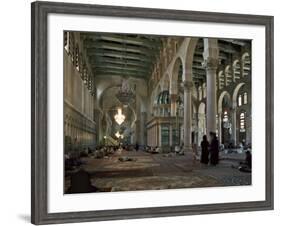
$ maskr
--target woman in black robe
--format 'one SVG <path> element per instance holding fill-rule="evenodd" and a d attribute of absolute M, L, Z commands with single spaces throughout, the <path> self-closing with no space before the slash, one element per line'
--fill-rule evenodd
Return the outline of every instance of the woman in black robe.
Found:
<path fill-rule="evenodd" d="M 210 150 L 209 148 L 210 154 L 210 164 L 213 165 L 217 165 L 219 161 L 219 142 L 217 138 L 215 133 L 214 132 L 210 132 L 211 139 Z"/>
<path fill-rule="evenodd" d="M 201 163 L 206 164 L 208 164 L 209 160 L 209 152 L 208 147 L 209 149 L 209 143 L 207 139 L 207 137 L 205 134 L 203 137 L 203 141 L 201 143 Z"/>

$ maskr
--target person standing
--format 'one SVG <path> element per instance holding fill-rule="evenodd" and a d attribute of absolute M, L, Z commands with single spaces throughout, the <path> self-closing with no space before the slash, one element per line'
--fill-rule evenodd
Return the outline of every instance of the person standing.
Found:
<path fill-rule="evenodd" d="M 217 165 L 219 161 L 219 142 L 217 138 L 216 133 L 212 132 L 210 132 L 211 142 L 209 152 L 210 150 L 210 164 L 213 165 Z"/>
<path fill-rule="evenodd" d="M 207 136 L 205 135 L 204 134 L 203 139 L 201 143 L 201 158 L 200 162 L 204 164 L 208 164 L 209 160 L 209 152 L 208 147 L 209 149 L 209 143 L 207 139 Z"/>
<path fill-rule="evenodd" d="M 137 142 L 135 145 L 135 150 L 138 151 L 139 149 L 139 144 Z"/>

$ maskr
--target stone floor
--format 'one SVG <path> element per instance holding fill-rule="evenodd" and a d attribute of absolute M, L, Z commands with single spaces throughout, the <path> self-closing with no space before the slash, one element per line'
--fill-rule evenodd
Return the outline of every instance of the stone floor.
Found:
<path fill-rule="evenodd" d="M 221 162 L 216 166 L 202 165 L 199 161 L 193 160 L 192 155 L 186 155 L 180 156 L 173 153 L 169 154 L 152 154 L 141 151 L 124 151 L 117 152 L 107 158 L 97 159 L 91 157 L 82 159 L 87 163 L 84 166 L 85 170 L 89 172 L 91 176 L 91 183 L 97 187 L 107 190 L 116 191 L 154 190 L 165 189 L 190 188 L 201 187 L 251 185 L 251 173 L 247 173 L 241 172 L 232 166 L 237 164 L 244 159 L 244 155 L 240 154 L 220 154 Z M 65 190 L 70 186 L 69 172 L 66 177 Z M 125 158 L 129 157 L 133 161 L 119 161 L 120 157 Z"/>

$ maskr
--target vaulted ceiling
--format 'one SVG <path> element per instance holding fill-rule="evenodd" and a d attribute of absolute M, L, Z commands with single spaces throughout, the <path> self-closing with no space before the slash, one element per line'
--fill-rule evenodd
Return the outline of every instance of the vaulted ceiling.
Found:
<path fill-rule="evenodd" d="M 160 37 L 148 35 L 123 34 L 103 33 L 89 33 L 85 32 L 81 34 L 83 40 L 83 44 L 86 51 L 95 76 L 102 76 L 113 75 L 125 77 L 133 77 L 146 79 L 151 75 L 154 63 L 155 63 L 159 55 L 160 49 L 162 46 L 162 42 Z"/>

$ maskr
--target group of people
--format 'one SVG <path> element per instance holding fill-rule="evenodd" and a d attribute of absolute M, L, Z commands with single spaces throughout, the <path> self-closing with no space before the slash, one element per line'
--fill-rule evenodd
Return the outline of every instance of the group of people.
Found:
<path fill-rule="evenodd" d="M 210 143 L 208 140 L 206 135 L 203 136 L 203 139 L 201 143 L 201 160 L 200 162 L 204 164 L 208 164 L 210 162 L 211 165 L 217 165 L 219 161 L 219 142 L 215 132 L 210 132 Z"/>

